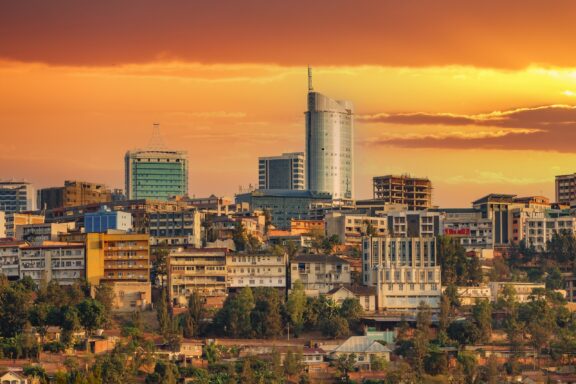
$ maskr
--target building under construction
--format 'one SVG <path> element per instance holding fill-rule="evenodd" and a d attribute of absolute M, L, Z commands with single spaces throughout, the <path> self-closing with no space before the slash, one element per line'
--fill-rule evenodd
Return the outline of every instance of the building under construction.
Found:
<path fill-rule="evenodd" d="M 403 204 L 407 205 L 409 210 L 424 210 L 432 207 L 432 182 L 427 178 L 416 178 L 409 175 L 389 175 L 385 176 L 378 176 L 373 178 L 373 195 L 374 199 L 381 200 L 388 203 Z"/>

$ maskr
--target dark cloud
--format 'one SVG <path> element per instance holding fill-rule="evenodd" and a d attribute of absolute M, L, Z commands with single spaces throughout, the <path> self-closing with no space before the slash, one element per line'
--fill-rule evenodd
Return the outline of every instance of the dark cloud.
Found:
<path fill-rule="evenodd" d="M 570 66 L 574 64 L 572 55 L 576 34 L 576 2 L 569 0 L 495 0 L 473 1 L 451 0 L 362 1 L 342 0 L 298 0 L 286 1 L 252 0 L 187 1 L 177 0 L 107 0 L 89 1 L 67 0 L 0 0 L 0 58 L 68 65 L 106 65 L 146 62 L 163 58 L 208 63 L 275 63 L 283 65 L 351 65 L 428 66 L 458 64 L 482 67 L 523 68 L 531 64 Z"/>
<path fill-rule="evenodd" d="M 470 134 L 440 137 L 432 134 L 428 135 L 423 134 L 419 137 L 409 136 L 402 138 L 379 139 L 369 142 L 370 145 L 383 145 L 416 148 L 484 149 L 535 150 L 576 153 L 576 106 L 562 105 L 551 105 L 529 108 L 523 108 L 468 116 L 444 114 L 437 115 L 425 113 L 397 114 L 380 114 L 365 116 L 359 116 L 359 121 L 424 126 L 428 125 L 463 126 L 470 130 Z M 493 127 L 500 130 L 497 134 L 475 135 L 474 127 Z"/>

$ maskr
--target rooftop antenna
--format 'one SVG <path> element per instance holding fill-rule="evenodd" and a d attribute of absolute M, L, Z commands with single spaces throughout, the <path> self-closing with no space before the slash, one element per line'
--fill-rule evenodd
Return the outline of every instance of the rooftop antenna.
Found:
<path fill-rule="evenodd" d="M 152 135 L 148 145 L 149 149 L 158 150 L 160 150 L 165 149 L 165 145 L 161 135 L 160 132 L 160 124 L 156 122 L 153 125 Z"/>
<path fill-rule="evenodd" d="M 312 69 L 310 65 L 308 65 L 308 91 L 311 92 L 313 91 L 312 78 Z"/>

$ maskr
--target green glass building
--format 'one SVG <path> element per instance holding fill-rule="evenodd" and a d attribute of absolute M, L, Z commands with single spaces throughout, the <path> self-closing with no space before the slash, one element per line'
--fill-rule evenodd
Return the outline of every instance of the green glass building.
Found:
<path fill-rule="evenodd" d="M 125 183 L 127 198 L 130 200 L 134 199 L 167 200 L 174 196 L 182 196 L 188 194 L 188 166 L 187 153 L 183 151 L 160 150 L 151 149 L 147 150 L 140 150 L 128 151 L 125 156 Z"/>

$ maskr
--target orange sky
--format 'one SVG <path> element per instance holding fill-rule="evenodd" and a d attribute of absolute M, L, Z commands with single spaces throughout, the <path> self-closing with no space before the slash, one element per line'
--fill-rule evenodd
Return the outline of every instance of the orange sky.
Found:
<path fill-rule="evenodd" d="M 140 0 L 84 2 L 72 1 L 0 1 L 0 178 L 25 178 L 41 187 L 62 184 L 64 179 L 81 179 L 123 188 L 123 152 L 147 145 L 153 121 L 160 121 L 167 145 L 190 152 L 190 192 L 198 196 L 210 193 L 232 195 L 239 186 L 257 182 L 257 156 L 303 150 L 306 97 L 306 64 L 314 65 L 314 88 L 332 97 L 351 99 L 356 106 L 356 190 L 359 197 L 370 197 L 372 175 L 406 172 L 431 178 L 435 186 L 434 203 L 444 206 L 468 206 L 470 201 L 488 192 L 547 195 L 552 198 L 554 174 L 576 172 L 576 55 L 572 52 L 576 42 L 575 3 L 571 1 L 371 1 L 273 2 L 269 1 L 163 2 Z"/>

